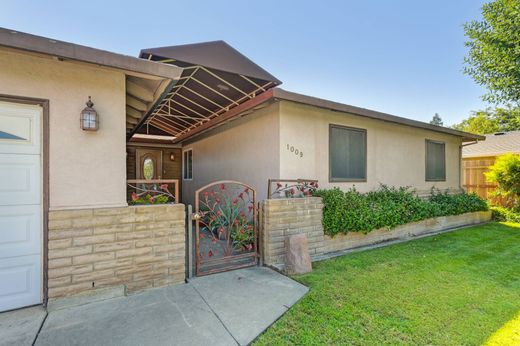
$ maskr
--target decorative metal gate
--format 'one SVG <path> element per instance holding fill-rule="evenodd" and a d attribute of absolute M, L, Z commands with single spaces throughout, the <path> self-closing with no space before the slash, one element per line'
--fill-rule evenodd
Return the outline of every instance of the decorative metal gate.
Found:
<path fill-rule="evenodd" d="M 197 190 L 195 194 L 195 212 L 194 216 L 196 231 L 196 272 L 197 276 L 250 266 L 256 265 L 258 260 L 257 212 L 256 201 L 256 191 L 246 184 L 234 181 L 219 181 L 207 185 Z"/>

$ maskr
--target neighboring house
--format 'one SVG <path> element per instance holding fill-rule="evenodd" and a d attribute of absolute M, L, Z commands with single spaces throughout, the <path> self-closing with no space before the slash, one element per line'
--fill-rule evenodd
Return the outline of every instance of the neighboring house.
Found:
<path fill-rule="evenodd" d="M 512 131 L 510 132 L 500 132 L 485 135 L 485 141 L 480 141 L 477 143 L 470 143 L 463 147 L 463 186 L 469 192 L 475 192 L 481 197 L 487 199 L 491 198 L 491 194 L 496 190 L 496 183 L 487 182 L 484 174 L 494 163 L 497 156 L 509 153 L 520 154 L 520 131 Z"/>
<path fill-rule="evenodd" d="M 412 187 L 425 194 L 434 186 L 444 190 L 460 190 L 460 151 L 463 142 L 479 140 L 483 137 L 408 119 L 289 92 L 278 88 L 280 81 L 222 41 L 145 50 L 136 58 L 0 28 L 0 311 L 41 303 L 53 299 L 105 287 L 123 286 L 129 291 L 181 282 L 185 280 L 185 210 L 182 204 L 136 207 L 127 206 L 136 189 L 127 187 L 127 180 L 143 180 L 171 185 L 171 191 L 182 190 L 182 202 L 193 203 L 195 190 L 207 183 L 222 179 L 242 181 L 257 190 L 257 200 L 267 198 L 267 179 L 317 179 L 322 187 L 356 188 L 366 192 L 382 184 Z M 90 96 L 94 105 L 84 108 Z"/>

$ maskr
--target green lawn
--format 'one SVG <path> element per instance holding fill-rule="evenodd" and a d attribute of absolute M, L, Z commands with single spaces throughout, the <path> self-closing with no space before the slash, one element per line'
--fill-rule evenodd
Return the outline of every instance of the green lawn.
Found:
<path fill-rule="evenodd" d="M 257 340 L 255 345 L 306 344 L 391 345 L 401 344 L 416 345 L 520 345 L 520 224 L 507 224 L 491 223 L 378 249 L 356 253 L 321 262 L 314 263 L 314 272 L 294 278 L 310 287 L 310 292 Z"/>

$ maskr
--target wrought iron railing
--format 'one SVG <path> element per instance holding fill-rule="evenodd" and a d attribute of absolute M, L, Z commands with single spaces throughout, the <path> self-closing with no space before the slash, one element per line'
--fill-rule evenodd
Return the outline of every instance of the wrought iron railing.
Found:
<path fill-rule="evenodd" d="M 306 179 L 268 179 L 268 199 L 285 198 L 300 198 L 312 196 L 313 192 L 318 188 L 318 180 Z"/>
<path fill-rule="evenodd" d="M 180 202 L 179 189 L 179 180 L 175 179 L 164 180 L 166 179 L 147 180 L 141 179 L 143 180 L 127 180 L 127 182 L 129 193 L 129 204 L 135 205 L 144 204 L 157 204 L 178 203 Z"/>

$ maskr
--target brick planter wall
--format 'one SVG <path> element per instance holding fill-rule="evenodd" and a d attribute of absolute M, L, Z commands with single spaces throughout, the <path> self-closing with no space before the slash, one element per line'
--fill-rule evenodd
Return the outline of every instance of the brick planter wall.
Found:
<path fill-rule="evenodd" d="M 260 233 L 261 237 L 260 244 L 264 263 L 268 265 L 275 265 L 284 263 L 285 253 L 284 241 L 287 236 L 294 234 L 306 233 L 311 257 L 322 255 L 324 251 L 322 217 L 323 204 L 321 198 L 313 197 L 306 198 L 282 199 L 271 199 L 261 201 L 259 210 L 260 218 Z"/>
<path fill-rule="evenodd" d="M 48 297 L 54 298 L 72 295 L 105 287 L 124 285 L 129 292 L 176 283 L 184 282 L 185 276 L 185 207 L 181 204 L 173 205 L 157 205 L 75 210 L 49 211 L 48 274 Z"/>
<path fill-rule="evenodd" d="M 423 235 L 463 226 L 487 222 L 491 220 L 491 212 L 478 212 L 434 218 L 399 226 L 391 230 L 385 229 L 380 229 L 364 234 L 357 232 L 351 232 L 330 237 L 324 234 L 322 223 L 322 213 L 323 205 L 321 198 L 310 197 L 308 198 L 280 199 L 265 200 L 260 202 L 260 246 L 265 264 L 283 269 L 285 258 L 285 249 L 284 242 L 286 237 L 293 234 L 306 233 L 309 244 L 309 252 L 313 260 L 324 259 L 334 253 L 357 248 L 395 240 L 406 240 Z"/>

